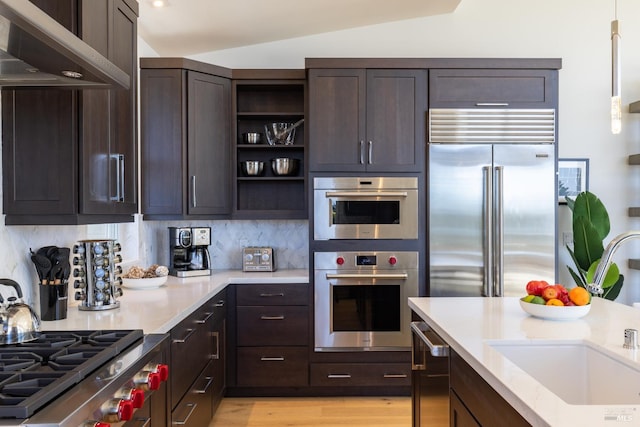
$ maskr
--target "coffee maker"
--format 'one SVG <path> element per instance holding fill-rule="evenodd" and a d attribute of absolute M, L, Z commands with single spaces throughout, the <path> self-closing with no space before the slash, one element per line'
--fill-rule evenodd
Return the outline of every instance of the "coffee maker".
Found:
<path fill-rule="evenodd" d="M 211 243 L 211 227 L 169 227 L 170 255 L 170 266 L 169 273 L 174 276 L 179 277 L 184 277 L 203 276 L 211 274 L 210 266 L 211 264 L 208 247 Z"/>

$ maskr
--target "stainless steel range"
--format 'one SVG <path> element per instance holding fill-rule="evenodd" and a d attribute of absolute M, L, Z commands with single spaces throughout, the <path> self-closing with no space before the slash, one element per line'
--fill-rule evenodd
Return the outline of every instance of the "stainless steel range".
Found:
<path fill-rule="evenodd" d="M 168 341 L 167 335 L 143 335 L 142 330 L 108 330 L 98 331 L 43 332 L 37 340 L 12 346 L 0 347 L 0 426 L 60 427 L 99 426 L 115 424 L 119 425 L 135 416 L 146 400 L 157 397 L 166 400 L 166 396 L 156 392 L 168 378 L 168 366 L 164 364 L 164 355 Z"/>

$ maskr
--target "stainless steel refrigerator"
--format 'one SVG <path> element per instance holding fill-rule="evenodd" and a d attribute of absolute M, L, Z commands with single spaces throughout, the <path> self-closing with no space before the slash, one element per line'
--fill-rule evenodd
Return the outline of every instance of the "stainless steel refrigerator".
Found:
<path fill-rule="evenodd" d="M 525 287 L 529 280 L 546 280 L 552 284 L 556 277 L 556 228 L 557 194 L 555 134 L 555 115 L 552 109 L 544 120 L 537 113 L 527 120 L 525 112 L 503 115 L 493 110 L 489 117 L 478 117 L 477 110 L 469 117 L 458 110 L 436 110 L 430 113 L 430 138 L 428 154 L 428 222 L 429 296 L 522 296 L 526 294 Z"/>

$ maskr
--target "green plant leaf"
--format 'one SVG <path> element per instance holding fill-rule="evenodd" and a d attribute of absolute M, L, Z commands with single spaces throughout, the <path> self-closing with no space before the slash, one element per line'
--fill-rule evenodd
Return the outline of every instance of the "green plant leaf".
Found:
<path fill-rule="evenodd" d="M 620 292 L 623 285 L 624 280 L 624 276 L 623 275 L 619 275 L 618 281 L 612 286 L 607 289 L 605 289 L 605 293 L 601 297 L 604 298 L 608 300 L 613 301 L 617 298 Z"/>
<path fill-rule="evenodd" d="M 586 288 L 586 285 L 582 277 L 576 273 L 573 269 L 567 266 L 568 269 L 570 274 L 572 277 L 576 285 L 581 287 Z"/>
<path fill-rule="evenodd" d="M 575 200 L 576 199 L 571 199 L 570 197 L 566 196 L 565 195 L 565 199 L 568 207 L 572 212 L 574 210 Z"/>
<path fill-rule="evenodd" d="M 594 225 L 584 216 L 574 217 L 573 224 L 574 252 L 576 263 L 582 270 L 587 271 L 592 264 L 601 257 L 604 250 L 602 240 L 599 236 L 598 232 Z"/>
<path fill-rule="evenodd" d="M 594 227 L 600 240 L 604 240 L 610 231 L 610 222 L 607 210 L 601 200 L 591 192 L 581 192 L 576 198 L 572 209 L 573 213 L 574 227 L 576 219 L 582 217 L 592 224 Z"/>
<path fill-rule="evenodd" d="M 616 284 L 620 276 L 619 269 L 615 263 L 611 263 L 605 275 L 604 280 L 602 284 L 602 288 L 605 289 L 610 288 Z M 593 283 L 595 272 L 599 263 L 599 260 L 592 264 L 587 272 L 586 278 L 588 283 Z"/>
<path fill-rule="evenodd" d="M 576 284 L 585 287 L 586 280 L 585 273 L 579 266 L 574 253 L 571 248 L 567 245 L 565 246 L 571 257 L 574 263 L 577 268 L 577 272 L 574 272 L 568 265 L 567 267 L 573 277 Z"/>

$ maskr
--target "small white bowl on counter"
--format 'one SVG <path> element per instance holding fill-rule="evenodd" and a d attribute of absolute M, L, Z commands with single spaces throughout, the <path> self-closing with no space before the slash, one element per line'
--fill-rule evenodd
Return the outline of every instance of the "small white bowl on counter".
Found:
<path fill-rule="evenodd" d="M 160 276 L 162 277 L 144 278 L 135 279 L 131 278 L 122 278 L 123 283 L 122 286 L 131 289 L 152 289 L 157 288 L 163 286 L 166 282 L 169 276 Z"/>
<path fill-rule="evenodd" d="M 548 320 L 569 320 L 578 319 L 588 314 L 591 308 L 591 304 L 580 306 L 555 306 L 530 303 L 520 300 L 519 302 L 521 307 L 524 311 L 532 316 Z"/>

